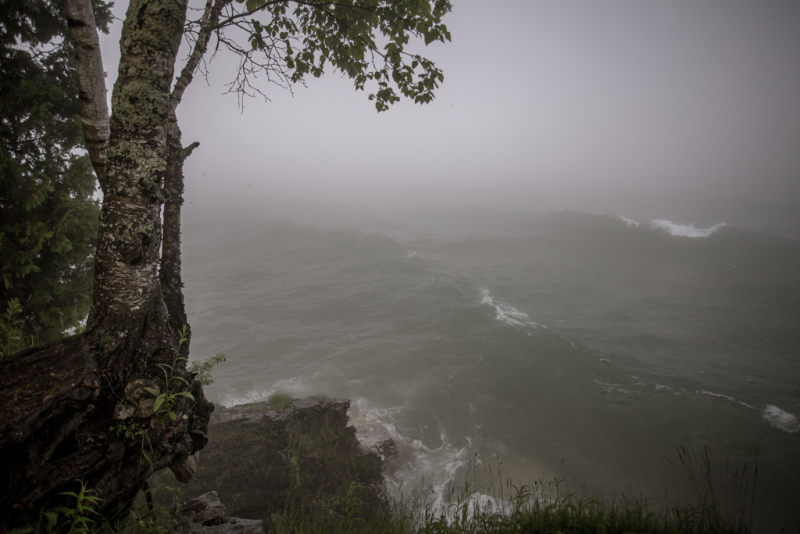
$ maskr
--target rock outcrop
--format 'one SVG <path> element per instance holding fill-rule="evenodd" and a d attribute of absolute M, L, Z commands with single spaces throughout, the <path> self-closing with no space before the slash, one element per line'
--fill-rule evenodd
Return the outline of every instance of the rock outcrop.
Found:
<path fill-rule="evenodd" d="M 182 496 L 191 498 L 215 490 L 231 512 L 238 516 L 269 521 L 273 514 L 288 505 L 322 507 L 333 510 L 355 483 L 362 488 L 360 496 L 366 504 L 380 507 L 385 500 L 383 496 L 383 460 L 394 453 L 394 443 L 386 428 L 376 423 L 364 423 L 358 431 L 349 424 L 347 413 L 350 400 L 309 397 L 288 402 L 283 406 L 262 402 L 216 409 L 209 424 L 209 442 L 203 451 L 190 484 L 182 490 Z"/>

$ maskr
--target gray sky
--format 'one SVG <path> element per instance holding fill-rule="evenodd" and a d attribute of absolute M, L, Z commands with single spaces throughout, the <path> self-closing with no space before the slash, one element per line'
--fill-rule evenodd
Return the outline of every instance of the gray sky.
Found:
<path fill-rule="evenodd" d="M 421 106 L 404 102 L 381 114 L 349 80 L 334 72 L 291 93 L 276 86 L 264 86 L 272 101 L 246 100 L 243 114 L 234 95 L 221 96 L 237 60 L 220 55 L 211 65 L 209 84 L 198 78 L 189 88 L 178 113 L 185 145 L 196 140 L 202 144 L 186 163 L 187 198 L 200 204 L 215 201 L 234 206 L 288 195 L 387 205 L 395 203 L 454 203 L 546 210 L 567 208 L 616 213 L 641 218 L 667 217 L 707 225 L 722 221 L 800 238 L 800 156 L 800 1 L 590 1 L 454 0 L 454 11 L 446 20 L 454 40 L 422 50 L 444 70 L 445 80 L 432 104 Z M 118 32 L 103 40 L 109 91 L 116 75 Z M 119 1 L 119 17 L 128 2 Z"/>

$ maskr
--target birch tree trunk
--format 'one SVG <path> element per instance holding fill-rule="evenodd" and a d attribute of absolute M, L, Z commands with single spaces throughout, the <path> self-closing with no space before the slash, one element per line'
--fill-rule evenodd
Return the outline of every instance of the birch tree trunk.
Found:
<path fill-rule="evenodd" d="M 186 320 L 180 281 L 180 204 L 182 200 L 182 163 L 189 150 L 182 150 L 170 90 L 186 15 L 187 0 L 131 0 L 122 30 L 119 76 L 114 88 L 110 122 L 106 110 L 102 63 L 89 0 L 65 0 L 78 63 L 84 131 L 104 195 L 96 256 L 93 302 L 85 333 L 46 346 L 25 350 L 0 362 L 0 534 L 13 525 L 17 518 L 61 492 L 73 489 L 79 478 L 101 498 L 106 515 L 124 510 L 151 473 L 164 467 L 177 466 L 205 445 L 208 420 L 214 406 L 206 401 L 200 384 L 186 373 L 178 341 Z M 162 242 L 161 209 L 166 195 L 171 203 L 167 267 L 159 278 L 159 250 Z M 150 386 L 170 395 L 183 391 L 194 397 L 172 396 L 170 403 L 175 420 L 163 409 L 153 413 L 153 396 L 143 389 Z M 163 183 L 168 174 L 181 177 L 179 185 Z M 169 308 L 165 302 L 161 279 L 169 286 Z"/>
<path fill-rule="evenodd" d="M 175 365 L 175 336 L 170 332 L 158 274 L 159 250 L 161 243 L 161 214 L 163 177 L 167 170 L 167 132 L 171 106 L 170 95 L 175 59 L 182 34 L 187 0 L 133 0 L 129 6 L 120 41 L 121 60 L 112 98 L 111 135 L 109 143 L 106 181 L 98 241 L 92 309 L 87 324 L 87 330 L 100 359 L 98 363 L 111 382 L 124 383 L 132 376 L 153 371 L 153 364 Z"/>

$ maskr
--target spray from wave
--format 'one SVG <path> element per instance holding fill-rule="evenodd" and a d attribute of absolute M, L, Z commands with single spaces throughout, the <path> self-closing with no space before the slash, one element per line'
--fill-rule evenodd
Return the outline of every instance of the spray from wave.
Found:
<path fill-rule="evenodd" d="M 377 423 L 385 427 L 394 441 L 397 448 L 397 454 L 389 460 L 386 478 L 386 489 L 392 497 L 398 500 L 412 496 L 416 493 L 427 494 L 427 501 L 434 510 L 446 511 L 447 487 L 468 464 L 468 450 L 472 443 L 468 436 L 466 446 L 458 447 L 453 444 L 443 426 L 439 425 L 439 444 L 433 444 L 401 434 L 397 429 L 396 421 L 405 417 L 403 407 L 381 408 L 374 407 L 366 398 L 357 397 L 352 401 L 349 413 L 351 423 L 355 425 Z"/>

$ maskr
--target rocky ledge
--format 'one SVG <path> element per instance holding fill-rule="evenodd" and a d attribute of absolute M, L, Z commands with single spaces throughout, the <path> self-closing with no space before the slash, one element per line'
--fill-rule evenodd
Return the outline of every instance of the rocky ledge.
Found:
<path fill-rule="evenodd" d="M 232 515 L 269 521 L 272 514 L 288 505 L 333 507 L 335 502 L 346 495 L 354 483 L 363 488 L 361 496 L 365 503 L 380 506 L 385 502 L 383 490 L 383 465 L 385 459 L 395 453 L 394 443 L 387 429 L 378 423 L 364 423 L 357 427 L 350 425 L 347 414 L 350 404 L 349 400 L 310 397 L 287 402 L 282 406 L 267 401 L 217 409 L 211 416 L 208 444 L 202 452 L 202 461 L 192 458 L 182 466 L 174 466 L 173 470 L 180 481 L 193 474 L 191 482 L 182 491 L 182 496 L 192 498 L 215 490 Z M 168 481 L 162 480 L 162 484 L 171 485 Z"/>

